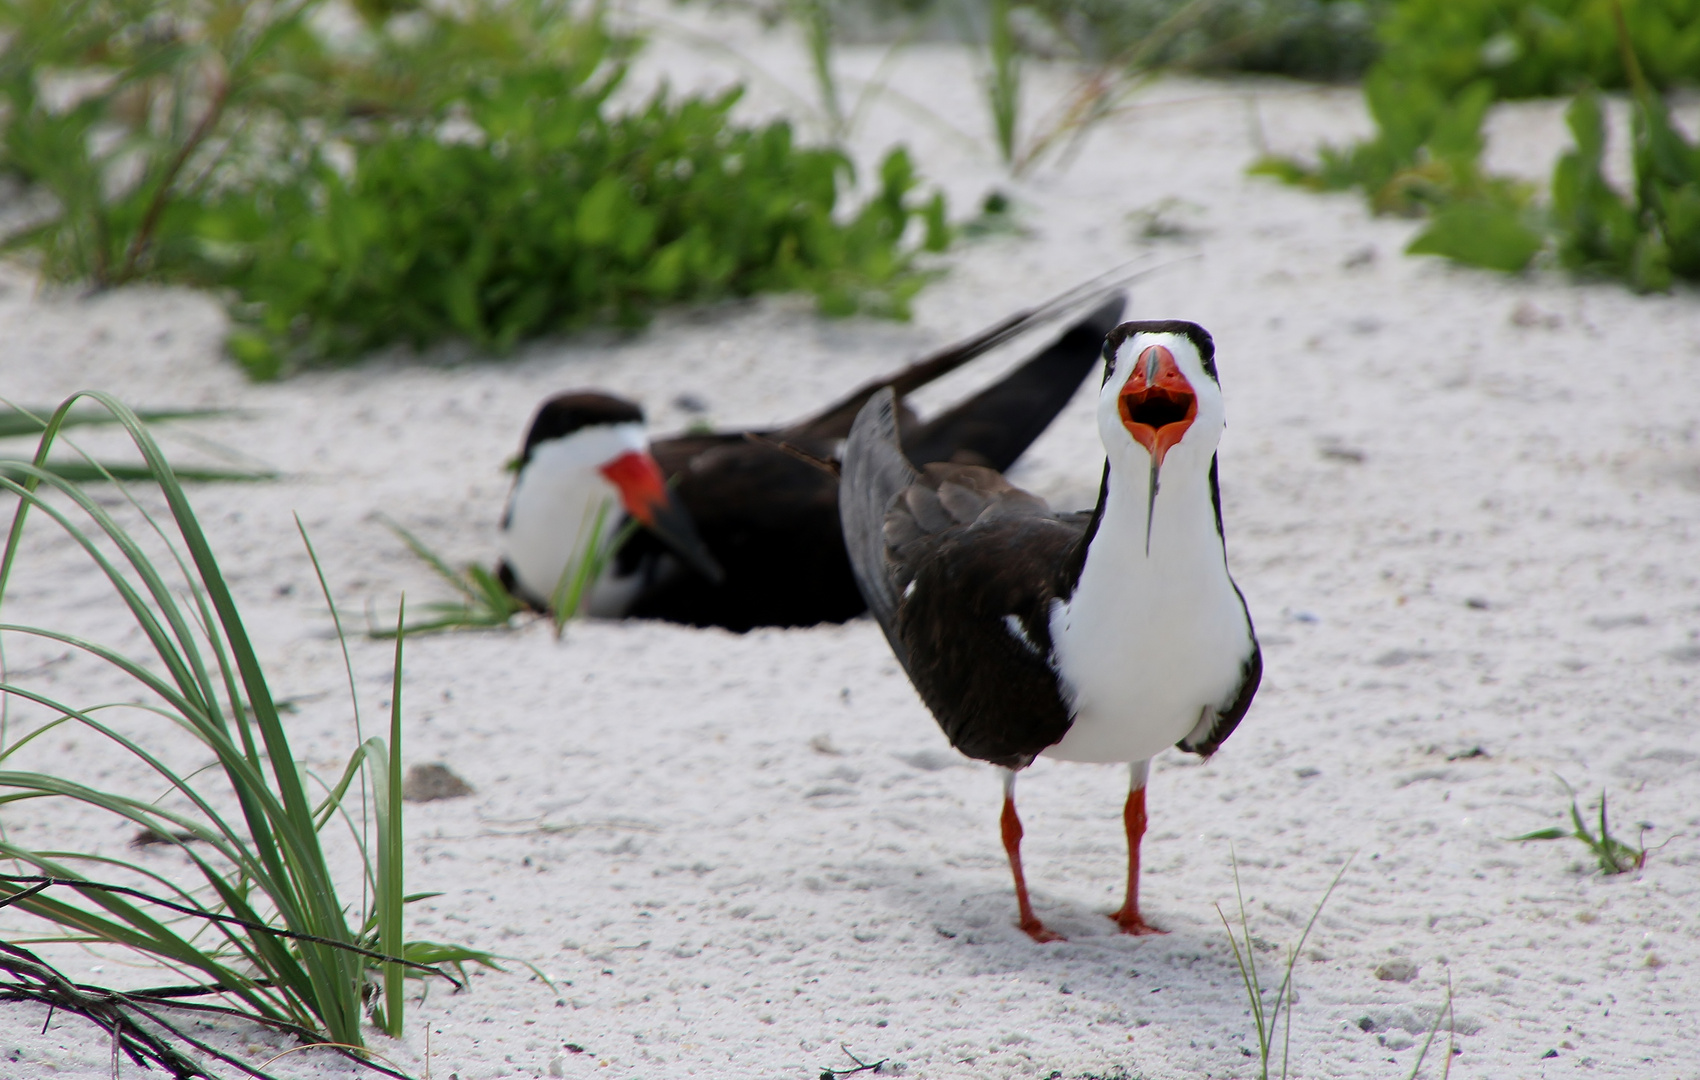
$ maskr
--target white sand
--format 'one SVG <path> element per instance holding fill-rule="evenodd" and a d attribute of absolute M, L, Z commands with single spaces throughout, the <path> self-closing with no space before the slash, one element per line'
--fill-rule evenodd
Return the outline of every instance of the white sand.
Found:
<path fill-rule="evenodd" d="M 140 406 L 217 404 L 253 409 L 253 418 L 168 428 L 161 436 L 178 461 L 209 460 L 194 438 L 212 438 L 287 471 L 285 482 L 192 491 L 281 696 L 303 699 L 290 730 L 306 763 L 331 776 L 353 748 L 340 662 L 290 515 L 302 515 L 345 608 L 390 619 L 403 588 L 415 604 L 444 591 L 373 517 L 391 514 L 456 560 L 491 559 L 511 455 L 532 405 L 555 389 L 597 385 L 644 400 L 659 431 L 681 426 L 680 391 L 706 398 L 719 425 L 782 420 L 1047 293 L 1134 256 L 1198 255 L 1137 288 L 1137 316 L 1194 318 L 1215 333 L 1231 422 L 1220 460 L 1230 558 L 1262 635 L 1268 674 L 1248 719 L 1212 762 L 1167 755 L 1153 774 L 1145 904 L 1167 937 L 1134 940 L 1111 933 L 1123 863 L 1120 768 L 1039 762 L 1022 781 L 1028 865 L 1040 914 L 1071 941 L 1038 947 L 1015 929 L 992 771 L 951 752 L 870 623 L 740 636 L 654 624 L 579 623 L 557 644 L 545 626 L 413 640 L 407 660 L 407 760 L 448 762 L 478 794 L 410 809 L 411 884 L 444 895 L 412 907 L 411 933 L 529 959 L 562 981 L 560 1001 L 517 964 L 454 996 L 437 987 L 383 1054 L 432 1077 L 812 1077 L 859 1057 L 920 1077 L 1254 1076 L 1247 1004 L 1213 904 L 1232 905 L 1231 850 L 1238 853 L 1252 927 L 1273 970 L 1344 859 L 1357 853 L 1298 965 L 1291 1070 L 1297 1076 L 1404 1077 L 1450 980 L 1458 1017 L 1455 1077 L 1695 1077 L 1700 1033 L 1700 852 L 1694 681 L 1700 673 L 1700 329 L 1693 292 L 1639 299 L 1617 285 L 1500 277 L 1400 255 L 1413 223 L 1371 219 L 1355 196 L 1317 197 L 1246 177 L 1256 114 L 1269 145 L 1292 153 L 1366 129 L 1357 94 L 1272 83 L 1163 82 L 1093 135 L 1076 162 L 1019 187 L 1033 235 L 960 246 L 908 325 L 820 321 L 796 298 L 666 315 L 642 336 L 547 342 L 503 363 L 367 366 L 254 387 L 218 356 L 221 315 L 205 296 L 141 289 L 91 299 L 45 294 L 13 269 L 0 296 L 0 393 L 33 404 L 97 386 Z M 7 610 L 139 647 L 87 562 L 39 523 Z M 15 1004 L 0 1012 L 0 1077 L 109 1076 L 108 1046 L 87 1023 Z M 1668 842 L 1639 873 L 1600 878 L 1575 843 L 1513 845 L 1504 838 L 1562 822 L 1558 774 L 1591 799 L 1608 788 L 1620 832 Z M 1002 175 L 993 162 L 894 108 L 878 107 L 857 137 L 866 155 L 904 138 L 961 213 Z M 1015 478 L 1065 505 L 1091 498 L 1102 459 L 1083 395 L 1016 470 Z M 983 121 L 962 54 L 931 46 L 905 55 L 896 83 L 972 131 Z M 15 842 L 120 851 L 128 833 L 97 817 L 24 805 L 2 811 Z M 708 85 L 737 71 L 684 45 L 661 42 L 647 56 L 679 86 Z M 1171 197 L 1192 204 L 1192 238 L 1143 242 L 1125 215 Z M 122 770 L 91 736 L 68 733 L 17 766 Z M 39 669 L 35 685 L 88 702 L 129 691 L 71 660 Z M 1563 146 L 1554 109 L 1536 106 L 1495 119 L 1541 162 Z M 360 640 L 353 648 L 369 728 L 383 713 L 390 647 Z M 783 37 L 740 34 L 746 54 L 806 95 L 799 51 Z M 54 953 L 77 976 L 132 985 L 158 980 L 115 953 Z M 304 1054 L 273 1066 L 282 1075 L 343 1076 L 343 1065 Z M 201 760 L 162 724 L 134 721 L 176 761 Z M 991 376 L 992 363 L 924 398 L 934 405 Z M 1413 982 L 1380 981 L 1375 969 L 1396 957 L 1416 963 Z M 59 655 L 10 643 L 14 669 Z M 750 116 L 785 104 L 758 84 Z M 845 66 L 871 71 L 879 52 L 854 51 Z"/>

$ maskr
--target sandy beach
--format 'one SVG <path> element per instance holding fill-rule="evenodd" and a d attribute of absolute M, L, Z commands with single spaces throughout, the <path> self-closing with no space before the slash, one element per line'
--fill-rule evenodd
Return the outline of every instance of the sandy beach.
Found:
<path fill-rule="evenodd" d="M 1405 1078 L 1449 988 L 1454 1010 L 1423 1070 L 1439 1078 L 1451 1027 L 1454 1078 L 1698 1078 L 1700 1040 L 1700 708 L 1700 321 L 1692 288 L 1650 298 L 1548 274 L 1509 278 L 1401 254 L 1419 223 L 1372 217 L 1356 195 L 1310 195 L 1244 173 L 1262 148 L 1297 154 L 1368 131 L 1359 92 L 1268 80 L 1161 80 L 1089 136 L 1073 159 L 1014 184 L 995 161 L 968 54 L 931 44 L 901 53 L 890 83 L 964 132 L 879 98 L 853 137 L 864 161 L 900 140 L 963 216 L 994 186 L 1014 193 L 1027 234 L 959 243 L 907 323 L 820 319 L 804 297 L 667 312 L 645 331 L 545 341 L 493 362 L 448 349 L 256 386 L 220 355 L 224 317 L 214 297 L 143 287 L 92 297 L 42 288 L 21 266 L 0 266 L 0 395 L 32 406 L 98 387 L 138 407 L 225 406 L 242 414 L 159 429 L 173 461 L 218 464 L 220 447 L 283 472 L 271 484 L 195 486 L 190 494 L 243 608 L 306 768 L 334 778 L 356 745 L 341 656 L 293 519 L 311 533 L 338 601 L 359 628 L 447 592 L 381 522 L 392 517 L 455 562 L 493 561 L 511 457 L 534 405 L 559 389 L 598 386 L 643 402 L 657 433 L 685 427 L 682 394 L 701 399 L 716 427 L 783 421 L 1044 296 L 1134 258 L 1165 266 L 1133 287 L 1134 317 L 1193 319 L 1214 333 L 1229 422 L 1220 457 L 1227 552 L 1266 651 L 1264 686 L 1241 728 L 1209 763 L 1171 751 L 1153 765 L 1144 901 L 1166 937 L 1134 939 L 1113 932 L 1123 868 L 1122 768 L 1038 761 L 1021 782 L 1028 873 L 1042 917 L 1070 940 L 1039 947 L 1020 932 L 997 828 L 998 775 L 951 750 L 870 621 L 742 635 L 655 623 L 574 622 L 558 642 L 546 622 L 408 641 L 405 758 L 447 764 L 476 794 L 409 807 L 409 888 L 442 893 L 409 908 L 410 936 L 466 943 L 537 965 L 555 991 L 517 962 L 429 992 L 399 1042 L 373 1036 L 374 1049 L 420 1077 L 807 1078 L 883 1059 L 881 1073 L 930 1078 L 1253 1077 L 1257 1035 L 1217 908 L 1234 912 L 1236 858 L 1259 962 L 1276 971 L 1343 862 L 1352 859 L 1296 964 L 1290 1076 Z M 38 520 L 8 596 L 7 618 L 143 645 L 84 555 Z M 111 1047 L 87 1021 L 0 1005 L 0 1077 L 110 1077 Z M 1090 505 L 1103 459 L 1085 390 L 1010 475 L 1062 508 Z M 810 94 L 801 46 L 785 33 L 672 10 L 665 17 L 732 40 L 761 71 L 741 109 L 766 118 Z M 1563 778 L 1589 807 L 1606 790 L 1619 834 L 1658 846 L 1640 872 L 1600 877 L 1580 843 L 1510 843 L 1507 838 L 1568 821 Z M 1537 103 L 1496 111 L 1489 162 L 1541 177 L 1566 143 L 1558 105 Z M 122 854 L 128 836 L 97 815 L 22 803 L 0 811 L 12 842 Z M 630 87 L 710 88 L 751 73 L 679 32 L 658 32 Z M 7 640 L 10 674 L 81 702 L 129 695 L 125 685 L 61 648 Z M 12 768 L 135 769 L 93 737 L 68 732 L 18 754 Z M 351 640 L 367 729 L 387 713 L 391 644 Z M 121 986 L 158 981 L 118 950 L 52 952 L 74 977 Z M 919 394 L 922 413 L 958 398 L 1022 358 L 1034 337 Z M 272 1065 L 279 1076 L 353 1076 L 346 1061 L 314 1051 Z M 123 721 L 191 769 L 196 748 L 164 722 Z M 1034 113 L 1067 89 L 1066 70 L 1032 68 Z M 873 73 L 884 50 L 857 46 L 841 56 L 847 80 Z M 219 1036 L 266 1059 L 290 1045 L 254 1031 Z M 79 443 L 108 451 L 120 443 L 79 428 Z M 143 854 L 165 874 L 182 856 Z M 1147 236 L 1152 211 L 1178 227 Z"/>

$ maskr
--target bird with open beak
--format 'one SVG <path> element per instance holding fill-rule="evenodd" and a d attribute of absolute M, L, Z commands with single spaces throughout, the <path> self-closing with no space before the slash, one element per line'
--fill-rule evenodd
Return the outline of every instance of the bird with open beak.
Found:
<path fill-rule="evenodd" d="M 1104 344 L 1105 373 L 1095 414 L 1106 457 L 1098 504 L 1090 513 L 1059 514 L 989 469 L 947 464 L 913 468 L 896 440 L 891 399 L 877 397 L 860 413 L 845 449 L 841 504 L 846 541 L 860 588 L 920 695 L 956 749 L 1003 769 L 1002 837 L 1016 886 L 1020 928 L 1038 942 L 1057 939 L 1032 909 L 1019 854 L 1023 832 L 1014 801 L 1015 777 L 1039 755 L 1070 761 L 1129 763 L 1130 785 L 1123 816 L 1129 851 L 1126 900 L 1111 916 L 1126 934 L 1158 933 L 1139 908 L 1139 875 L 1149 761 L 1168 746 L 1209 757 L 1246 714 L 1261 677 L 1261 656 L 1247 607 L 1227 568 L 1217 475 L 1217 445 L 1226 425 L 1211 336 L 1195 323 L 1127 322 L 1111 331 Z"/>

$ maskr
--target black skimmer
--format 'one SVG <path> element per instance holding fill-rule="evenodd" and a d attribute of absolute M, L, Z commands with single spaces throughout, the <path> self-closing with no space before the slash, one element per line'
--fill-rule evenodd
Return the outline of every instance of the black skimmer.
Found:
<path fill-rule="evenodd" d="M 584 609 L 596 616 L 653 618 L 740 630 L 844 621 L 866 610 L 848 563 L 838 518 L 837 477 L 807 460 L 835 458 L 861 405 L 877 390 L 890 385 L 901 395 L 930 382 L 1041 320 L 1083 303 L 1082 290 L 1075 290 L 858 390 L 804 421 L 768 432 L 687 434 L 649 442 L 638 405 L 602 393 L 576 392 L 549 399 L 531 421 L 504 522 L 501 578 L 518 597 L 544 609 L 569 560 L 600 519 L 603 542 L 615 536 L 627 514 L 644 526 L 621 541 L 607 569 L 589 590 Z M 1008 468 L 1069 401 L 1098 356 L 1102 336 L 1120 318 L 1124 297 L 1102 300 L 1095 310 L 999 382 L 926 423 L 904 415 L 904 447 L 916 461 L 967 461 L 1000 470 Z"/>
<path fill-rule="evenodd" d="M 1112 917 L 1127 934 L 1160 933 L 1141 917 L 1138 899 L 1140 843 L 1146 824 L 1145 789 L 1149 760 L 1169 745 L 1207 757 L 1231 734 L 1249 706 L 1261 678 L 1261 655 L 1247 607 L 1226 565 L 1215 452 L 1224 427 L 1224 409 L 1209 333 L 1190 322 L 1129 322 L 1113 329 L 1104 342 L 1105 375 L 1097 406 L 1098 430 L 1107 455 L 1098 504 L 1090 513 L 1058 514 L 990 469 L 951 464 L 912 465 L 898 441 L 894 398 L 878 393 L 863 407 L 844 449 L 840 505 L 846 541 L 858 585 L 915 687 L 957 750 L 1004 769 L 1002 835 L 1016 886 L 1020 927 L 1038 942 L 1057 939 L 1032 912 L 1020 860 L 1021 825 L 1014 804 L 1014 777 L 1039 755 L 1070 761 L 1130 763 L 1130 788 L 1123 814 L 1129 853 L 1126 902 Z"/>

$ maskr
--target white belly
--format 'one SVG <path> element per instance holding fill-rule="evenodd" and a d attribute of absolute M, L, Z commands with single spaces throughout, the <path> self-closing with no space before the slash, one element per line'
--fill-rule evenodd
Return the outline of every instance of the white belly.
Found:
<path fill-rule="evenodd" d="M 1144 506 L 1138 506 L 1138 529 L 1114 528 L 1106 519 L 1094 541 L 1072 602 L 1053 606 L 1051 630 L 1065 692 L 1072 694 L 1075 718 L 1067 735 L 1043 754 L 1063 760 L 1097 762 L 1145 761 L 1186 736 L 1198 724 L 1204 709 L 1225 709 L 1236 696 L 1252 646 L 1251 626 L 1228 573 L 1213 514 L 1163 502 L 1168 492 L 1160 489 L 1149 558 L 1144 552 Z M 1105 514 L 1119 509 L 1113 499 Z"/>

